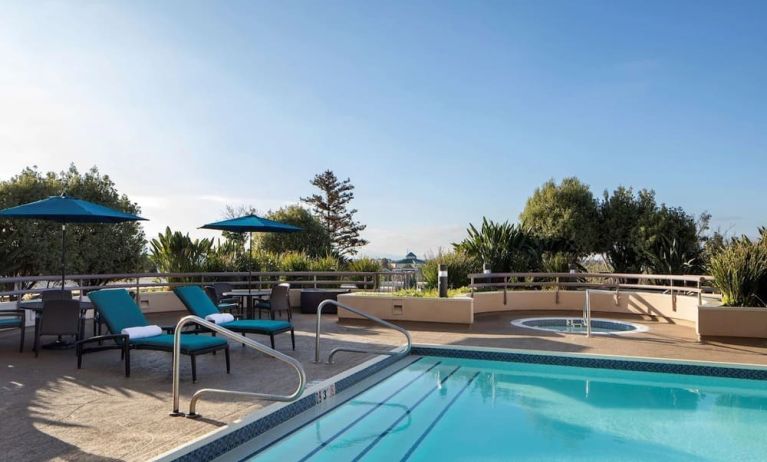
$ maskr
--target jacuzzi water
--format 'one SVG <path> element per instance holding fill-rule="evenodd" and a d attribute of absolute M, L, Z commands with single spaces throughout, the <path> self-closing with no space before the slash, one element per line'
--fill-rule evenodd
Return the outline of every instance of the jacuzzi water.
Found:
<path fill-rule="evenodd" d="M 767 389 L 765 381 L 591 368 L 430 357 L 426 356 L 245 460 L 262 461 L 504 461 L 508 460 L 607 461 L 738 461 L 765 460 L 767 453 Z"/>
<path fill-rule="evenodd" d="M 587 330 L 586 324 L 583 318 L 575 317 L 542 317 L 540 318 L 525 318 L 512 321 L 512 325 L 531 329 L 563 333 L 586 334 Z M 649 330 L 644 326 L 628 322 L 597 318 L 591 319 L 591 333 L 604 335 L 609 334 L 621 334 L 643 332 Z"/>

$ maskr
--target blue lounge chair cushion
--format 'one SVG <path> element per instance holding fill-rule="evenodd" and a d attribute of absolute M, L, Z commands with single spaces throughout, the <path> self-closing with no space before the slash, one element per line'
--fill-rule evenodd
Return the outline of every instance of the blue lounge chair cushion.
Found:
<path fill-rule="evenodd" d="M 6 318 L 0 317 L 0 328 L 21 327 L 21 325 L 22 321 L 18 318 Z"/>
<path fill-rule="evenodd" d="M 237 332 L 258 333 L 271 334 L 289 330 L 293 327 L 289 322 L 278 320 L 238 320 L 227 323 L 221 323 L 221 327 Z"/>
<path fill-rule="evenodd" d="M 181 352 L 187 354 L 193 352 L 219 347 L 224 347 L 227 343 L 225 339 L 207 336 L 182 334 L 181 339 Z M 130 343 L 134 345 L 172 350 L 173 346 L 174 336 L 169 334 L 160 334 L 162 335 L 137 339 L 131 339 Z"/>
<path fill-rule="evenodd" d="M 146 326 L 148 322 L 126 289 L 103 289 L 89 293 L 89 297 L 102 316 L 102 318 L 106 323 L 111 333 L 119 334 L 124 328 Z"/>
<path fill-rule="evenodd" d="M 183 286 L 174 288 L 174 292 L 189 310 L 194 315 L 204 319 L 208 315 L 219 313 L 219 309 L 211 300 L 201 287 L 197 286 Z"/>

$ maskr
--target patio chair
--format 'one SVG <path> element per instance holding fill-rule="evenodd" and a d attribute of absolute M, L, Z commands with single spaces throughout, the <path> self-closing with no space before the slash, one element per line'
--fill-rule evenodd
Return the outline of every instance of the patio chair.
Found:
<path fill-rule="evenodd" d="M 49 298 L 43 301 L 43 307 L 35 323 L 34 345 L 33 349 L 36 358 L 38 357 L 40 348 L 40 337 L 44 335 L 57 335 L 60 342 L 62 336 L 69 335 L 75 336 L 75 340 L 80 340 L 81 324 L 81 310 L 79 301 L 71 299 L 55 298 Z"/>
<path fill-rule="evenodd" d="M 205 291 L 220 311 L 232 313 L 238 316 L 240 309 L 240 304 L 238 300 L 234 298 L 227 298 L 223 297 L 223 293 L 229 292 L 232 288 L 227 284 L 217 283 L 212 285 L 208 285 L 204 287 Z M 224 286 L 228 287 L 221 287 Z"/>
<path fill-rule="evenodd" d="M 219 324 L 223 328 L 236 332 L 242 333 L 243 337 L 247 334 L 252 334 L 269 335 L 272 349 L 275 349 L 274 335 L 290 331 L 293 351 L 295 348 L 294 326 L 288 321 L 239 319 Z M 220 312 L 199 286 L 185 286 L 181 287 L 176 287 L 174 291 L 178 297 L 192 314 L 204 319 L 211 315 L 219 314 Z"/>
<path fill-rule="evenodd" d="M 260 319 L 261 315 L 261 310 L 265 310 L 269 311 L 271 319 L 275 319 L 276 314 L 281 316 L 282 312 L 286 313 L 288 321 L 292 321 L 292 310 L 289 299 L 290 289 L 290 284 L 286 283 L 281 283 L 273 286 L 268 301 L 260 301 L 255 304 L 255 307 L 258 311 Z"/>
<path fill-rule="evenodd" d="M 92 337 L 77 343 L 78 370 L 82 366 L 82 355 L 109 349 L 120 349 L 125 362 L 125 376 L 130 377 L 130 351 L 134 349 L 173 352 L 174 338 L 172 334 L 176 327 L 165 327 L 161 329 L 167 333 L 141 338 L 131 338 L 127 335 L 121 333 L 125 328 L 150 326 L 133 299 L 125 289 L 103 289 L 88 294 L 91 300 L 112 334 Z M 187 334 L 181 334 L 180 353 L 190 356 L 191 361 L 193 382 L 196 382 L 196 356 L 224 350 L 227 374 L 230 372 L 229 344 L 225 339 Z M 99 344 L 106 340 L 113 340 L 116 345 Z M 96 346 L 87 347 L 95 342 Z"/>
<path fill-rule="evenodd" d="M 16 310 L 4 310 L 0 311 L 0 329 L 9 329 L 16 328 L 20 329 L 20 341 L 19 352 L 23 352 L 25 337 L 25 332 L 26 328 L 25 324 L 26 320 L 26 311 L 22 309 L 18 309 Z"/>

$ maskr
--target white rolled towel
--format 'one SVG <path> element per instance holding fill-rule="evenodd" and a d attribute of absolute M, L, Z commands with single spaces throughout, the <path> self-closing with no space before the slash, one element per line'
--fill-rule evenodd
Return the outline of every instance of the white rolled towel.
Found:
<path fill-rule="evenodd" d="M 125 328 L 121 330 L 121 334 L 128 335 L 130 339 L 137 339 L 157 336 L 163 333 L 162 329 L 156 325 L 149 325 L 145 326 Z"/>
<path fill-rule="evenodd" d="M 215 313 L 205 317 L 205 320 L 212 322 L 216 324 L 222 324 L 234 321 L 235 319 L 233 315 L 228 313 Z"/>

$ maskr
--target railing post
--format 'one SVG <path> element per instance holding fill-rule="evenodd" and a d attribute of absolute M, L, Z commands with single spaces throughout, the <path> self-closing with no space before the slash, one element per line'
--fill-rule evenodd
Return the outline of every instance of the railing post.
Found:
<path fill-rule="evenodd" d="M 698 305 L 700 306 L 703 304 L 702 299 L 702 286 L 703 278 L 699 278 L 697 282 L 698 294 Z"/>
<path fill-rule="evenodd" d="M 139 307 L 140 308 L 141 307 L 140 288 L 140 278 L 138 277 L 136 277 L 136 303 Z"/>
<path fill-rule="evenodd" d="M 505 306 L 507 303 L 507 291 L 509 280 L 510 280 L 508 276 L 505 276 L 503 277 L 504 281 L 503 298 L 503 302 Z"/>
<path fill-rule="evenodd" d="M 555 279 L 555 285 L 556 283 L 555 290 L 555 303 L 559 305 L 560 296 L 559 291 L 560 293 L 560 279 L 558 275 Z"/>
<path fill-rule="evenodd" d="M 313 280 L 314 284 L 313 285 L 314 289 L 317 289 L 317 276 L 315 273 L 313 276 Z"/>
<path fill-rule="evenodd" d="M 671 289 L 670 290 L 672 302 L 672 311 L 676 312 L 677 311 L 676 300 L 674 289 L 674 280 L 670 278 L 670 285 Z"/>

